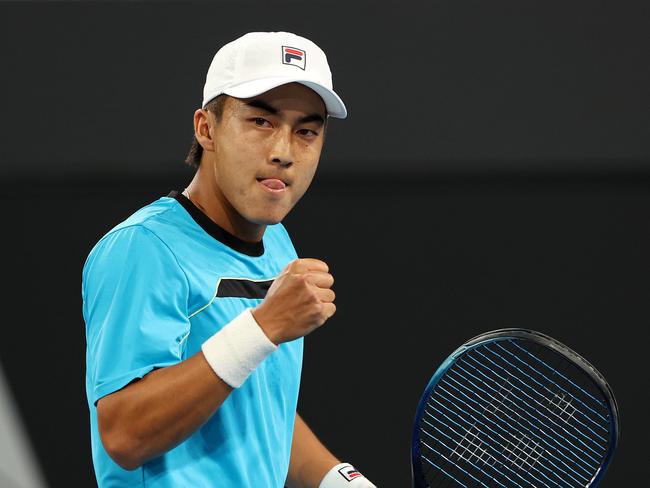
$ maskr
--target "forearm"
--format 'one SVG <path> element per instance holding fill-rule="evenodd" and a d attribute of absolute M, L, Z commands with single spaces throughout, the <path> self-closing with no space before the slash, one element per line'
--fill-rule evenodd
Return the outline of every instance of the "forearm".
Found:
<path fill-rule="evenodd" d="M 117 463 L 126 469 L 134 469 L 143 463 L 171 449 L 193 433 L 221 406 L 233 389 L 216 375 L 201 352 L 176 365 L 152 371 L 143 378 L 114 393 L 99 400 L 97 410 L 100 433 L 105 449 Z"/>
<path fill-rule="evenodd" d="M 289 471 L 287 482 L 288 488 L 317 488 L 325 475 L 331 468 L 340 462 L 333 454 L 328 451 L 297 413 L 294 429 Z"/>

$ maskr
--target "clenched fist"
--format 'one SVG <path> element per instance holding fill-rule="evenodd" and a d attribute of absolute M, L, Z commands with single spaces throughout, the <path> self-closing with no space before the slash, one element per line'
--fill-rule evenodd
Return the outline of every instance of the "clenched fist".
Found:
<path fill-rule="evenodd" d="M 275 280 L 269 290 L 263 302 L 252 310 L 254 318 L 271 341 L 277 344 L 290 341 L 308 334 L 320 326 L 335 313 L 336 309 L 334 303 L 335 293 L 331 290 L 334 280 L 326 263 L 316 259 L 306 258 L 293 260 Z"/>

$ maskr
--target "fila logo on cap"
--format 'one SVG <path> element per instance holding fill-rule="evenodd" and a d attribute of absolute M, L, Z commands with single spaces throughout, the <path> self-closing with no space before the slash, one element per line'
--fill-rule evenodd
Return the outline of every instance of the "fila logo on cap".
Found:
<path fill-rule="evenodd" d="M 282 46 L 282 60 L 283 64 L 295 66 L 305 70 L 306 60 L 306 55 L 305 51 L 297 48 L 286 46 Z"/>
<path fill-rule="evenodd" d="M 343 476 L 344 480 L 351 481 L 358 477 L 362 477 L 363 475 L 351 465 L 347 465 L 339 469 L 339 473 Z"/>

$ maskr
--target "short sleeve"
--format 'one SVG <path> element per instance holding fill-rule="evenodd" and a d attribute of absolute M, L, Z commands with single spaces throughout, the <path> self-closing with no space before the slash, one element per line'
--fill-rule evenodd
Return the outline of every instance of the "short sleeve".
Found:
<path fill-rule="evenodd" d="M 86 326 L 87 352 L 87 371 L 90 381 L 90 399 L 94 405 L 101 398 L 122 388 L 137 378 L 141 378 L 153 369 L 176 364 L 182 360 L 182 346 L 189 332 L 190 323 L 187 314 L 189 287 L 187 279 L 173 253 L 161 239 L 144 227 L 137 225 L 116 230 L 104 237 L 91 252 L 84 267 L 82 278 L 83 313 Z"/>

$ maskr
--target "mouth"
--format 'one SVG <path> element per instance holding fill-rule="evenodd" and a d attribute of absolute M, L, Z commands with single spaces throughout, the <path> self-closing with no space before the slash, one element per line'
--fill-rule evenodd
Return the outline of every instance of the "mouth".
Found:
<path fill-rule="evenodd" d="M 261 178 L 256 178 L 259 184 L 262 185 L 265 190 L 275 193 L 279 193 L 285 191 L 289 184 L 289 183 L 281 179 L 277 178 L 269 178 L 259 177 Z"/>

